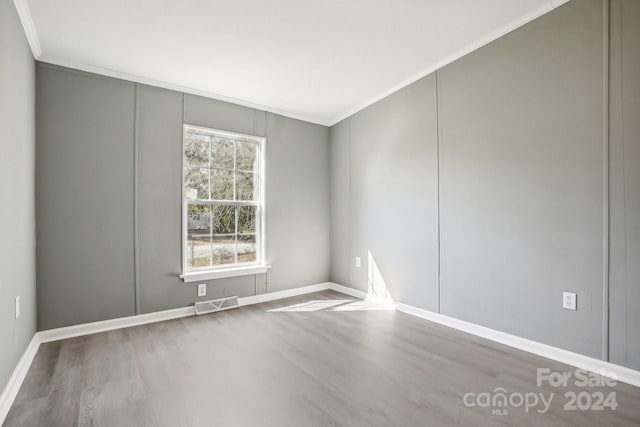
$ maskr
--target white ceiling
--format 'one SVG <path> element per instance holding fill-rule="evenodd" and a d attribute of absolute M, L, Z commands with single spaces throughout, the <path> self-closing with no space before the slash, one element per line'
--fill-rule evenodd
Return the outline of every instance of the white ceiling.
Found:
<path fill-rule="evenodd" d="M 15 0 L 35 55 L 39 60 L 222 99 L 326 125 L 332 124 L 472 50 L 549 11 L 567 0 L 172 0 Z"/>

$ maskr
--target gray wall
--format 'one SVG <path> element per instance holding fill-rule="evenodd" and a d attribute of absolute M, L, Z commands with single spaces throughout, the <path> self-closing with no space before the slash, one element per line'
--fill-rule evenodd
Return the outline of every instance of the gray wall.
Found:
<path fill-rule="evenodd" d="M 267 262 L 273 266 L 267 274 L 206 281 L 208 285 L 207 299 L 231 295 L 246 296 L 324 282 L 329 279 L 329 153 L 327 128 L 232 104 L 43 64 L 38 65 L 38 254 L 39 330 L 185 306 L 196 302 L 196 283 L 185 284 L 178 277 L 181 271 L 181 189 L 182 122 L 266 137 L 266 202 Z"/>
<path fill-rule="evenodd" d="M 350 175 L 350 152 L 351 120 L 345 120 L 330 128 L 330 204 L 331 212 L 330 231 L 331 245 L 330 280 L 335 283 L 350 283 L 350 254 L 351 246 L 350 231 L 351 227 L 350 198 L 351 194 Z"/>
<path fill-rule="evenodd" d="M 307 123 L 268 113 L 266 119 L 267 154 L 266 167 L 266 217 L 267 225 L 266 234 L 267 256 L 272 268 L 268 273 L 267 292 L 275 291 L 328 281 L 330 269 L 329 244 L 330 240 L 329 219 L 329 132 L 327 127 Z"/>
<path fill-rule="evenodd" d="M 397 301 L 414 301 L 417 306 L 432 310 L 437 309 L 437 267 L 438 263 L 437 240 L 437 152 L 435 79 L 432 74 L 356 114 L 350 119 L 351 133 L 351 184 L 351 256 L 362 258 L 362 267 L 356 268 L 354 262 L 349 263 L 351 285 L 362 290 L 374 289 L 381 298 L 387 290 Z"/>
<path fill-rule="evenodd" d="M 611 213 L 610 330 L 610 361 L 640 370 L 640 334 L 638 330 L 640 323 L 640 52 L 640 3 L 636 0 L 613 0 L 611 10 L 611 80 L 610 153 Z"/>
<path fill-rule="evenodd" d="M 604 309 L 606 230 L 606 96 L 606 2 L 602 0 L 572 1 L 426 77 L 334 126 L 330 131 L 332 189 L 343 189 L 332 195 L 332 251 L 337 259 L 331 263 L 333 280 L 366 291 L 371 280 L 383 280 L 394 300 L 598 358 L 607 355 L 603 339 L 607 327 Z M 623 0 L 623 11 L 612 29 L 622 36 L 620 52 L 612 56 L 612 74 L 626 90 L 611 98 L 617 104 L 620 126 L 612 128 L 612 198 L 611 361 L 638 368 L 640 338 L 632 325 L 638 325 L 640 293 L 640 198 L 640 153 L 638 117 L 639 93 L 638 2 Z M 561 308 L 562 291 L 578 293 L 578 312 Z M 380 275 L 366 262 L 370 251 Z M 363 266 L 355 269 L 354 256 L 363 256 Z M 350 207 L 334 207 L 347 201 Z"/>
<path fill-rule="evenodd" d="M 9 0 L 0 0 L 0 151 L 0 200 L 0 269 L 2 276 L 0 283 L 0 393 L 4 387 L 36 330 L 35 251 L 35 187 L 34 182 L 35 162 L 35 64 L 13 2 Z M 21 315 L 19 319 L 14 318 L 14 303 L 16 295 L 21 297 Z"/>
<path fill-rule="evenodd" d="M 441 313 L 594 357 L 602 356 L 603 222 L 603 29 L 604 21 L 602 1 L 573 1 L 438 71 L 440 156 L 441 270 Z M 562 290 L 578 293 L 578 311 L 562 309 Z"/>
<path fill-rule="evenodd" d="M 44 329 L 134 314 L 133 199 L 133 145 L 135 90 L 134 84 L 103 78 L 97 78 L 81 73 L 38 67 L 37 106 L 38 115 L 36 171 L 37 199 L 37 253 L 38 327 Z"/>

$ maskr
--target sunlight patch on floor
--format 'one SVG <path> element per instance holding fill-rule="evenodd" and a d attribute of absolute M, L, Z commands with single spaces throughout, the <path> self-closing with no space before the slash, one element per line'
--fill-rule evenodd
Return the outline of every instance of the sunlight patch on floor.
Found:
<path fill-rule="evenodd" d="M 372 301 L 354 300 L 314 300 L 297 304 L 270 310 L 266 312 L 304 312 L 327 311 L 362 311 L 385 310 L 393 310 L 393 307 L 382 305 Z"/>
<path fill-rule="evenodd" d="M 335 307 L 329 311 L 390 311 L 395 310 L 393 306 L 386 305 L 382 305 L 372 301 L 362 301 L 358 300 L 351 303 Z"/>
<path fill-rule="evenodd" d="M 267 312 L 289 312 L 293 311 L 302 312 L 307 312 L 324 310 L 340 305 L 349 303 L 354 300 L 313 300 L 307 302 L 296 304 L 290 306 L 269 310 Z"/>

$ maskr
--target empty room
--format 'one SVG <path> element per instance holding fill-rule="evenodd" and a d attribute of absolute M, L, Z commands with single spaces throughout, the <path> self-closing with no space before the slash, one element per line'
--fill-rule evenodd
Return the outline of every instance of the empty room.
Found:
<path fill-rule="evenodd" d="M 162 0 L 0 0 L 0 426 L 292 426 L 640 426 L 640 0 Z"/>

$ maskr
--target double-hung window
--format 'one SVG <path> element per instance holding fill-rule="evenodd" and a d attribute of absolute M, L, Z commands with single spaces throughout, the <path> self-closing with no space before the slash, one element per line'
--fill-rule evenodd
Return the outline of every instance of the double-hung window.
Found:
<path fill-rule="evenodd" d="M 265 139 L 188 125 L 184 125 L 183 138 L 183 279 L 191 276 L 202 277 L 196 273 L 212 272 L 216 278 L 215 272 L 248 270 L 251 274 L 251 267 L 264 266 L 264 151 Z"/>

